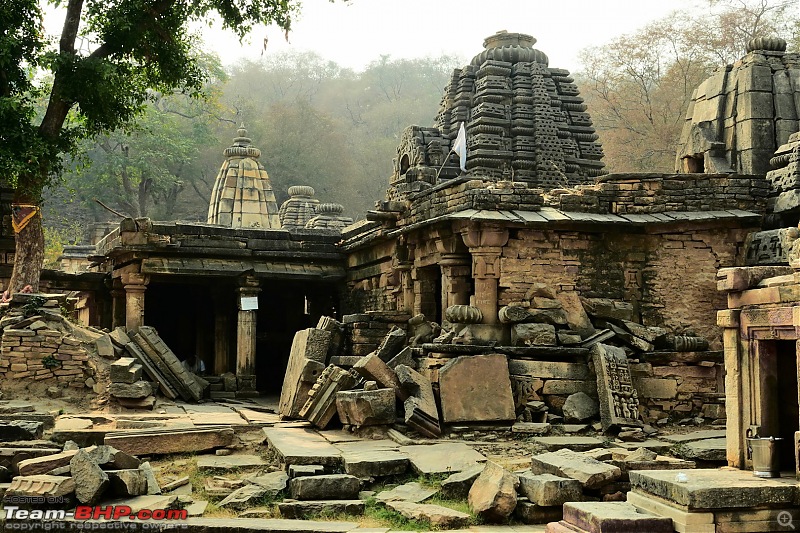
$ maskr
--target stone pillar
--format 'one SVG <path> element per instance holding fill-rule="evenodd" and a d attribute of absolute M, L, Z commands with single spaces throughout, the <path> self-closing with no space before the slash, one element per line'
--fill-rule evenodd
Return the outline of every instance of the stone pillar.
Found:
<path fill-rule="evenodd" d="M 122 275 L 122 281 L 125 293 L 125 327 L 129 330 L 135 329 L 144 325 L 145 293 L 149 280 L 149 276 L 139 273 L 127 273 Z"/>
<path fill-rule="evenodd" d="M 742 368 L 740 357 L 740 340 L 739 335 L 740 309 L 718 311 L 717 323 L 723 330 L 725 378 L 726 434 L 726 458 L 730 467 L 743 469 L 745 465 L 746 443 L 745 438 L 745 420 L 749 420 L 749 414 L 745 412 L 745 408 L 749 411 L 749 406 L 743 405 L 742 390 L 743 381 Z"/>
<path fill-rule="evenodd" d="M 257 297 L 260 291 L 258 279 L 253 278 L 246 278 L 238 289 L 238 308 L 236 370 L 237 382 L 237 397 L 257 396 L 255 370 L 257 309 L 253 310 L 242 309 L 242 299 Z"/>
<path fill-rule="evenodd" d="M 484 324 L 498 324 L 498 289 L 500 274 L 500 259 L 502 252 L 502 247 L 508 242 L 508 232 L 506 228 L 490 227 L 468 228 L 462 235 L 464 242 L 469 248 L 472 259 L 472 274 L 475 285 L 475 306 L 481 310 Z"/>

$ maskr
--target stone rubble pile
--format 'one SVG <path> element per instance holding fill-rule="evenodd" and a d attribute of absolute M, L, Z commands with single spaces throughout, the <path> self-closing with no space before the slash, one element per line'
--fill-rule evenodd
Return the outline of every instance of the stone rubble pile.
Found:
<path fill-rule="evenodd" d="M 0 322 L 2 337 L 0 344 L 0 380 L 8 380 L 8 384 L 16 380 L 25 380 L 52 386 L 53 391 L 47 393 L 57 395 L 66 387 L 77 389 L 95 388 L 98 362 L 86 348 L 101 334 L 90 328 L 83 328 L 75 325 L 62 315 L 61 309 L 67 305 L 67 296 L 62 294 L 41 294 L 15 293 L 9 302 L 0 304 L 2 315 Z"/>
<path fill-rule="evenodd" d="M 448 429 L 464 425 L 499 424 L 499 428 L 513 426 L 516 433 L 547 434 L 552 423 L 589 424 L 599 419 L 602 431 L 613 431 L 626 440 L 645 440 L 654 430 L 643 431 L 644 424 L 665 423 L 669 416 L 687 423 L 708 419 L 719 424 L 724 418 L 723 396 L 716 392 L 722 352 L 710 351 L 708 341 L 688 331 L 676 335 L 663 328 L 640 324 L 633 303 L 603 298 L 581 298 L 574 292 L 557 292 L 542 284 L 533 284 L 524 301 L 500 308 L 496 324 L 486 324 L 480 308 L 468 305 L 449 306 L 441 327 L 420 315 L 410 317 L 398 312 L 345 315 L 341 323 L 325 316 L 317 327 L 300 331 L 295 336 L 281 397 L 280 415 L 286 418 L 305 418 L 321 429 L 328 426 L 338 411 L 340 422 L 352 430 L 368 426 L 393 427 L 395 414 L 403 426 L 434 439 Z"/>
<path fill-rule="evenodd" d="M 124 407 L 146 409 L 153 409 L 155 402 L 154 394 L 158 390 L 171 401 L 180 398 L 186 401 L 195 402 L 201 400 L 209 386 L 207 381 L 187 370 L 180 361 L 159 336 L 154 328 L 143 326 L 131 331 L 120 327 L 96 340 L 98 352 L 107 357 L 120 357 L 110 365 L 110 380 L 109 393 Z M 151 381 L 144 381 L 143 376 L 149 377 Z"/>

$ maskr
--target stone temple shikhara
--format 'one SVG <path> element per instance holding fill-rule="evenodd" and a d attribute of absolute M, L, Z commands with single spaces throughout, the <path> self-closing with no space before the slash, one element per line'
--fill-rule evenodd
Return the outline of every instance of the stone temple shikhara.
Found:
<path fill-rule="evenodd" d="M 608 174 L 590 114 L 569 72 L 551 66 L 530 35 L 502 32 L 485 39 L 484 50 L 452 74 L 431 127 L 411 126 L 402 131 L 385 196 L 355 224 L 340 206 L 316 197 L 312 184 L 295 184 L 279 209 L 260 152 L 240 128 L 216 180 L 205 224 L 126 219 L 95 246 L 93 278 L 53 277 L 53 288 L 80 281 L 86 303 L 81 310 L 89 323 L 115 329 L 101 342 L 110 355 L 126 355 L 116 372 L 135 384 L 113 390 L 141 389 L 136 360 L 167 397 L 226 399 L 280 393 L 279 414 L 324 428 L 338 420 L 357 431 L 383 431 L 393 425 L 430 439 L 486 427 L 526 435 L 549 452 L 533 456 L 530 471 L 517 477 L 495 465 L 483 470 L 469 504 L 487 520 L 504 519 L 515 507 L 482 506 L 479 495 L 489 478 L 517 482 L 528 500 L 514 501 L 520 521 L 552 522 L 546 531 L 602 531 L 601 524 L 625 524 L 618 531 L 780 531 L 777 514 L 800 511 L 800 487 L 789 479 L 800 472 L 800 405 L 798 379 L 800 229 L 800 62 L 781 39 L 754 38 L 742 60 L 719 70 L 695 90 L 677 152 L 675 173 Z M 66 375 L 39 373 L 26 324 L 3 330 L 0 379 L 43 379 L 81 388 L 81 352 Z M 597 423 L 597 431 L 619 440 L 617 448 L 589 453 L 563 449 L 560 437 L 542 436 L 564 423 Z M 654 435 L 654 428 L 695 421 L 718 426 L 698 435 Z M 295 437 L 291 429 L 272 429 L 267 439 L 278 452 Z M 192 355 L 204 362 L 208 375 L 198 378 L 178 367 Z M 464 173 L 453 148 L 463 123 L 468 148 Z M 121 404 L 153 407 L 153 396 L 118 398 Z M 347 470 L 357 468 L 345 456 L 325 458 Z M 640 445 L 658 452 L 679 451 L 682 459 L 635 450 Z M 406 467 L 398 461 L 376 475 L 399 474 Z M 68 343 L 59 339 L 52 352 L 72 356 Z M 699 465 L 729 464 L 734 470 L 695 469 Z M 603 440 L 584 436 L 586 448 L 602 447 Z M 563 488 L 550 495 L 552 482 Z"/>

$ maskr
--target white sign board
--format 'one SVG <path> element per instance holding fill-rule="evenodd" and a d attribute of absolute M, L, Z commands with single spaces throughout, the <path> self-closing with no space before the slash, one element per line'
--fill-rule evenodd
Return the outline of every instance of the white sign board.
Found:
<path fill-rule="evenodd" d="M 247 297 L 241 296 L 240 309 L 244 311 L 257 310 L 258 308 L 258 297 Z"/>

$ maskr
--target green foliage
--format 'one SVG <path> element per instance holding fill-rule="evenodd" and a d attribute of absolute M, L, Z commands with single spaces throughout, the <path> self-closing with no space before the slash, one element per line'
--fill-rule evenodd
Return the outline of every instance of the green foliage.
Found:
<path fill-rule="evenodd" d="M 60 265 L 60 257 L 63 253 L 65 245 L 75 245 L 79 243 L 83 240 L 83 229 L 77 221 L 66 221 L 60 226 L 44 226 L 45 250 L 44 268 L 58 269 Z"/>
<path fill-rule="evenodd" d="M 41 361 L 43 366 L 48 369 L 52 369 L 59 368 L 61 365 L 60 361 L 58 361 L 52 354 L 42 358 Z"/>
<path fill-rule="evenodd" d="M 373 497 L 366 501 L 365 510 L 365 516 L 373 519 L 389 527 L 393 530 L 412 531 L 427 531 L 431 530 L 431 524 L 426 521 L 410 520 L 394 510 L 388 508 L 383 504 L 378 502 Z"/>

